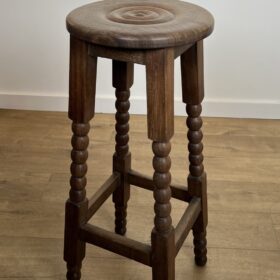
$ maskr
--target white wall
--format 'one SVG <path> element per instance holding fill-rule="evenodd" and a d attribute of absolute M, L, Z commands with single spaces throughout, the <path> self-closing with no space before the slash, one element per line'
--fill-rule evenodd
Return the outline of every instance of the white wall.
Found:
<path fill-rule="evenodd" d="M 208 8 L 216 18 L 216 27 L 212 36 L 206 40 L 205 49 L 205 61 L 206 97 L 204 109 L 204 115 L 215 116 L 231 116 L 265 118 L 280 118 L 280 79 L 279 75 L 280 55 L 280 23 L 279 19 L 280 1 L 274 0 L 192 0 L 192 2 Z M 74 8 L 92 1 L 80 0 L 0 0 L 0 107 L 5 108 L 35 109 L 44 110 L 67 110 L 68 69 L 68 58 L 69 54 L 68 35 L 65 28 L 65 18 L 68 12 Z M 98 71 L 97 100 L 97 112 L 114 112 L 114 92 L 111 86 L 111 63 L 107 60 L 100 60 Z M 136 66 L 136 78 L 132 93 L 132 113 L 145 113 L 145 78 L 143 66 Z M 179 64 L 177 60 L 175 89 L 176 99 L 176 114 L 184 114 L 184 107 L 181 103 Z"/>

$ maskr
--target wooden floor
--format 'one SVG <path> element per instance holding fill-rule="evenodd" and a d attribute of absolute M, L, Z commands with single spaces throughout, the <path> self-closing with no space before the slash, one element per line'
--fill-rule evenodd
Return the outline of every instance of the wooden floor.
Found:
<path fill-rule="evenodd" d="M 206 118 L 204 122 L 205 164 L 209 181 L 209 221 L 208 234 L 209 262 L 205 268 L 198 268 L 193 264 L 192 241 L 190 236 L 176 259 L 176 280 L 192 279 L 197 280 L 265 279 L 270 280 L 280 280 L 280 121 Z M 64 113 L 55 113 L 1 110 L 0 117 L 0 279 L 43 279 L 48 280 L 65 279 L 65 265 L 62 259 L 63 243 L 64 203 L 68 194 L 69 184 L 70 123 Z M 83 268 L 83 279 L 112 280 L 142 280 L 151 279 L 151 272 L 150 268 L 89 245 Z M 111 158 L 114 148 L 114 115 L 97 115 L 92 124 L 88 181 L 88 192 L 90 196 L 111 172 Z M 128 236 L 143 241 L 149 242 L 153 219 L 153 193 L 133 187 L 129 208 Z M 131 116 L 131 146 L 134 168 L 151 175 L 151 146 L 146 133 L 146 118 L 142 116 Z M 173 182 L 186 183 L 187 162 L 185 118 L 179 117 L 176 120 L 176 134 L 173 139 L 172 164 Z M 113 206 L 110 198 L 91 221 L 107 229 L 113 230 Z M 174 225 L 177 223 L 186 205 L 174 199 L 172 212 Z"/>

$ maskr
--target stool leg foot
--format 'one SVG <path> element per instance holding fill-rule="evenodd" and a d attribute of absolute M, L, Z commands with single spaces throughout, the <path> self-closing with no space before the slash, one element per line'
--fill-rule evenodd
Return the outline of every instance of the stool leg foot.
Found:
<path fill-rule="evenodd" d="M 119 186 L 113 194 L 113 201 L 115 205 L 115 232 L 121 235 L 125 235 L 126 231 L 127 203 L 130 196 L 130 185 L 127 183 L 126 174 L 131 168 L 131 155 L 129 151 L 129 119 L 130 117 L 129 112 L 130 104 L 129 100 L 130 94 L 130 90 L 129 90 L 133 83 L 133 64 L 114 60 L 113 63 L 113 85 L 116 89 L 116 101 L 115 106 L 117 111 L 115 116 L 116 122 L 115 128 L 116 132 L 115 141 L 116 139 L 115 152 L 113 159 L 113 171 L 121 173 L 121 181 Z"/>
<path fill-rule="evenodd" d="M 195 261 L 196 265 L 200 266 L 204 266 L 207 262 L 207 248 L 206 229 L 205 231 L 201 231 L 197 229 L 194 227 L 193 231 L 194 241 L 193 240 L 194 247 Z"/>
<path fill-rule="evenodd" d="M 81 278 L 81 269 L 82 265 L 81 264 L 77 265 L 73 265 L 67 264 L 67 272 L 66 276 L 67 280 L 80 280 Z"/>
<path fill-rule="evenodd" d="M 116 203 L 115 206 L 115 232 L 120 235 L 125 235 L 126 231 L 126 227 L 127 221 L 126 222 L 127 212 L 127 203 L 126 205 L 118 206 Z"/>

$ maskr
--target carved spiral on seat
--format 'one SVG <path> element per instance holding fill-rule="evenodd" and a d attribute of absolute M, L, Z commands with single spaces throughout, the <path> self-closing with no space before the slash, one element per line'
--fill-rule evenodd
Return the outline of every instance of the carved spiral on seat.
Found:
<path fill-rule="evenodd" d="M 83 201 L 85 199 L 86 195 L 85 187 L 87 182 L 86 178 L 87 168 L 86 159 L 87 161 L 88 155 L 87 149 L 89 142 L 89 138 L 87 135 L 90 129 L 90 125 L 88 124 L 73 123 L 72 128 L 73 134 L 71 143 L 73 148 L 71 154 L 72 161 L 71 168 L 71 173 L 72 175 L 70 181 L 71 188 L 70 193 L 70 197 L 71 201 L 78 203 Z"/>
<path fill-rule="evenodd" d="M 187 123 L 188 128 L 189 128 L 188 134 L 189 146 L 188 144 L 190 165 L 189 167 L 190 175 L 194 177 L 199 177 L 203 174 L 204 170 L 203 161 L 203 153 L 202 155 L 203 147 L 202 141 L 203 137 L 203 134 L 201 130 L 202 124 L 202 120 L 200 115 L 202 110 L 202 109 L 201 105 L 187 105 L 186 109 L 188 114 Z"/>
<path fill-rule="evenodd" d="M 150 5 L 149 6 L 143 5 L 133 5 L 135 6 L 130 5 L 125 7 L 119 8 L 112 11 L 108 14 L 107 18 L 112 21 L 125 24 L 131 24 L 142 25 L 155 24 L 164 23 L 170 21 L 176 17 L 172 12 L 167 10 L 163 8 Z"/>
<path fill-rule="evenodd" d="M 155 206 L 154 204 L 155 216 L 155 220 L 154 222 L 155 226 L 155 230 L 160 233 L 168 233 L 171 229 L 172 224 L 172 220 L 170 215 L 171 211 L 171 205 L 170 201 L 171 197 L 171 191 L 170 187 L 171 179 L 171 175 L 169 171 L 171 166 L 171 160 L 169 155 L 171 148 L 170 142 L 165 143 L 157 142 L 153 142 L 152 148 L 154 153 L 153 164 L 154 170 L 154 174 L 153 179 L 155 187 L 154 192 Z"/>

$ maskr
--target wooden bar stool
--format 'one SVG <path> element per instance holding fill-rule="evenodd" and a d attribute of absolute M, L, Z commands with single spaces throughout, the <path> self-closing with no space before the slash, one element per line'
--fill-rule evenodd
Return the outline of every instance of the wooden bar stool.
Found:
<path fill-rule="evenodd" d="M 175 280 L 175 258 L 188 234 L 192 229 L 194 237 L 194 251 L 196 265 L 203 266 L 206 262 L 206 242 L 207 208 L 206 177 L 203 165 L 203 159 L 201 105 L 204 96 L 203 73 L 203 39 L 212 33 L 214 23 L 213 18 L 206 10 L 195 5 L 175 0 L 109 0 L 86 5 L 71 12 L 67 18 L 67 26 L 71 35 L 70 46 L 70 84 L 69 117 L 73 122 L 71 178 L 70 197 L 66 203 L 65 239 L 64 258 L 67 263 L 67 279 L 80 279 L 82 262 L 85 256 L 85 244 L 90 243 L 152 267 L 154 280 Z M 89 143 L 88 133 L 90 129 L 89 121 L 94 117 L 97 57 L 110 58 L 113 62 L 113 85 L 116 89 L 116 146 L 113 158 L 113 171 L 111 176 L 89 200 L 86 197 L 87 148 Z M 133 63 L 145 64 L 147 76 L 148 136 L 152 141 L 154 177 L 149 178 L 131 169 L 131 155 L 129 151 L 129 90 L 133 83 Z M 188 114 L 187 123 L 188 128 L 190 171 L 188 178 L 188 186 L 172 186 L 170 171 L 171 161 L 169 155 L 171 149 L 170 140 L 174 133 L 174 60 L 181 55 L 183 99 Z M 130 193 L 130 185 L 136 186 L 153 191 L 155 200 L 154 209 L 155 213 L 154 226 L 151 236 L 151 246 L 125 237 L 126 227 L 126 211 Z M 112 193 L 115 206 L 115 234 L 87 222 L 91 218 Z M 190 203 L 176 228 L 172 226 L 170 197 Z"/>

